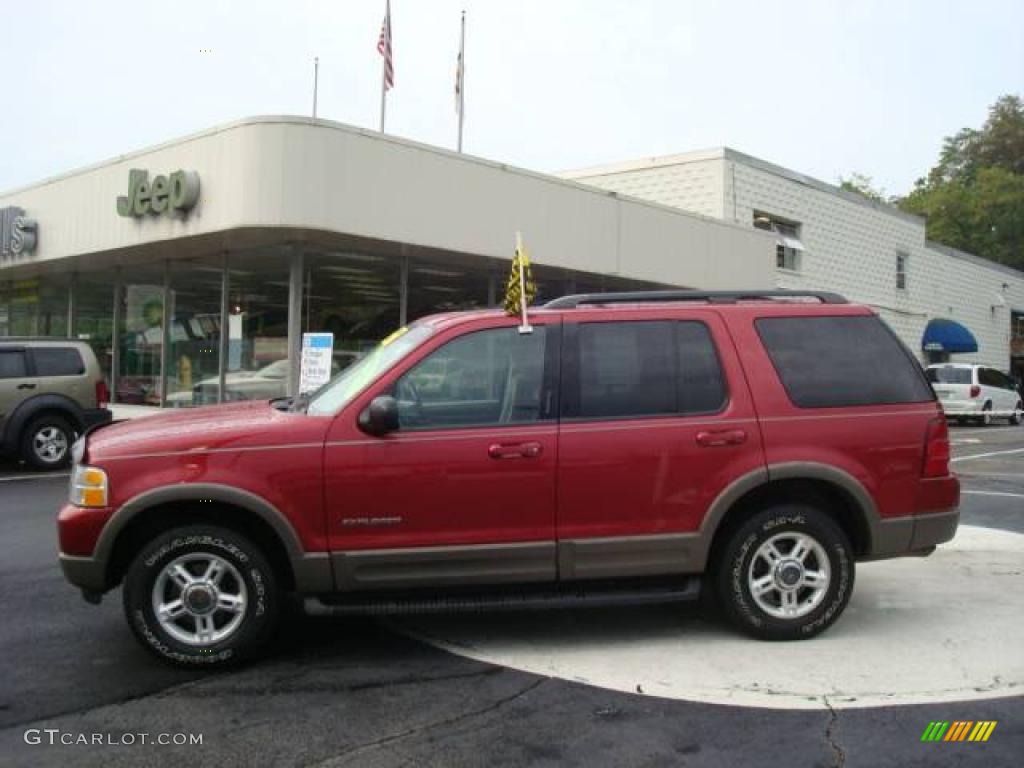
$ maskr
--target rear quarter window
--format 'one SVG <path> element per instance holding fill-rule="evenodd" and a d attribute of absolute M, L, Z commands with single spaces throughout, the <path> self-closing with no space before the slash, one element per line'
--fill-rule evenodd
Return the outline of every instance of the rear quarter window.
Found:
<path fill-rule="evenodd" d="M 36 375 L 41 377 L 50 376 L 61 376 L 80 375 L 85 373 L 85 366 L 80 353 L 77 349 L 69 347 L 38 347 L 31 350 L 35 365 Z"/>
<path fill-rule="evenodd" d="M 790 399 L 797 407 L 810 408 L 893 404 L 931 401 L 935 397 L 918 363 L 893 333 L 876 316 L 813 316 L 807 317 L 762 318 L 755 322 L 756 329 Z"/>
<path fill-rule="evenodd" d="M 24 354 L 21 350 L 10 350 L 0 349 L 0 379 L 13 378 L 22 378 L 27 376 L 27 373 Z"/>
<path fill-rule="evenodd" d="M 972 371 L 968 368 L 959 368 L 948 366 L 949 367 L 931 368 L 926 369 L 926 376 L 928 381 L 932 383 L 947 384 L 972 384 Z"/>

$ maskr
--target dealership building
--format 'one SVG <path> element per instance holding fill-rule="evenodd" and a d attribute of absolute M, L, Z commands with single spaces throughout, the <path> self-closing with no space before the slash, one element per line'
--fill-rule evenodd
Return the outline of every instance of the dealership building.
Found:
<path fill-rule="evenodd" d="M 565 172 L 563 176 L 589 185 L 768 232 L 775 236 L 774 287 L 834 291 L 875 308 L 923 363 L 946 360 L 980 363 L 1024 378 L 1024 276 L 1022 272 L 926 240 L 925 219 L 726 147 Z"/>
<path fill-rule="evenodd" d="M 566 293 L 677 287 L 711 290 L 789 288 L 837 291 L 874 307 L 922 359 L 976 360 L 1004 370 L 1024 364 L 1024 274 L 926 241 L 922 219 L 726 148 L 550 176 L 332 122 L 294 117 L 257 117 L 223 125 L 0 195 L 0 336 L 73 336 L 90 341 L 108 377 L 115 402 L 177 406 L 288 393 L 296 389 L 302 333 L 332 332 L 337 369 L 404 323 L 433 312 L 498 305 L 518 230 L 531 250 L 540 303 Z"/>
<path fill-rule="evenodd" d="M 774 241 L 770 234 L 732 223 L 377 133 L 326 121 L 292 117 L 256 117 L 221 126 L 0 195 L 0 335 L 78 336 L 91 342 L 107 375 L 115 402 L 154 405 L 184 405 L 294 391 L 303 332 L 332 332 L 337 369 L 404 323 L 433 312 L 498 305 L 519 231 L 532 253 L 539 302 L 567 293 L 683 286 L 713 290 L 734 287 L 770 288 L 774 280 Z"/>

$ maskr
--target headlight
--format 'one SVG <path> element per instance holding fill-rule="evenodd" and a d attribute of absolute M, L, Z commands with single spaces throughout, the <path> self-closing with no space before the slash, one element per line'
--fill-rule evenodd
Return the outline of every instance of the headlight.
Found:
<path fill-rule="evenodd" d="M 108 502 L 108 479 L 106 473 L 99 468 L 76 464 L 71 477 L 70 502 L 78 507 L 106 507 Z"/>

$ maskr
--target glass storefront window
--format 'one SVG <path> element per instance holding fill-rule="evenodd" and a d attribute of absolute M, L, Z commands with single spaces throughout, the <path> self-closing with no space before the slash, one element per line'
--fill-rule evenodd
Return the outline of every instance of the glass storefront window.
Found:
<path fill-rule="evenodd" d="M 76 276 L 74 290 L 74 336 L 89 343 L 93 350 L 109 385 L 112 381 L 113 339 L 113 311 L 115 275 L 112 269 L 93 272 L 85 272 Z"/>
<path fill-rule="evenodd" d="M 334 334 L 333 373 L 342 371 L 400 326 L 400 258 L 354 252 L 307 252 L 304 258 L 304 283 L 303 332 L 329 332 Z"/>
<path fill-rule="evenodd" d="M 122 271 L 123 286 L 119 310 L 120 317 L 119 368 L 115 381 L 117 403 L 148 405 L 160 405 L 161 354 L 163 343 L 163 264 L 127 266 Z"/>
<path fill-rule="evenodd" d="M 229 286 L 224 401 L 267 399 L 285 396 L 288 384 L 288 308 L 290 247 L 282 246 L 234 252 L 229 255 Z M 220 382 L 208 381 L 199 394 L 203 402 L 216 402 Z"/>
<path fill-rule="evenodd" d="M 68 333 L 67 323 L 68 311 L 68 278 L 64 273 L 9 281 L 0 282 L 0 336 L 33 336 L 66 337 Z"/>
<path fill-rule="evenodd" d="M 411 258 L 409 264 L 408 287 L 408 322 L 435 313 L 484 308 L 488 307 L 489 290 L 488 285 L 493 269 L 489 263 L 478 259 L 476 264 L 467 263 L 463 260 L 450 262 L 426 260 Z M 495 298 L 498 304 L 502 301 L 505 273 L 499 272 Z"/>
<path fill-rule="evenodd" d="M 224 258 L 218 257 L 170 262 L 170 341 L 168 361 L 166 406 L 179 407 L 217 403 L 219 380 L 221 299 Z"/>

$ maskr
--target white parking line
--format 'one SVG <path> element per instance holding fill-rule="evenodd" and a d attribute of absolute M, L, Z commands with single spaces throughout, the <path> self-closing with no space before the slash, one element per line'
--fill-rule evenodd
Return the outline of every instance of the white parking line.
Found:
<path fill-rule="evenodd" d="M 25 480 L 32 480 L 54 478 L 67 478 L 70 474 L 68 471 L 63 473 L 44 473 L 29 475 L 21 475 L 9 477 L 0 477 L 0 482 L 9 482 Z"/>
<path fill-rule="evenodd" d="M 961 490 L 961 494 L 970 495 L 996 496 L 1001 497 L 1009 497 L 1024 498 L 1024 494 L 1019 493 L 987 491 L 965 490 Z"/>
<path fill-rule="evenodd" d="M 954 462 L 965 461 L 967 460 L 985 458 L 993 456 L 1015 454 L 1020 453 L 1024 453 L 1024 448 L 1002 451 L 997 451 L 960 457 L 953 458 L 949 461 Z"/>

